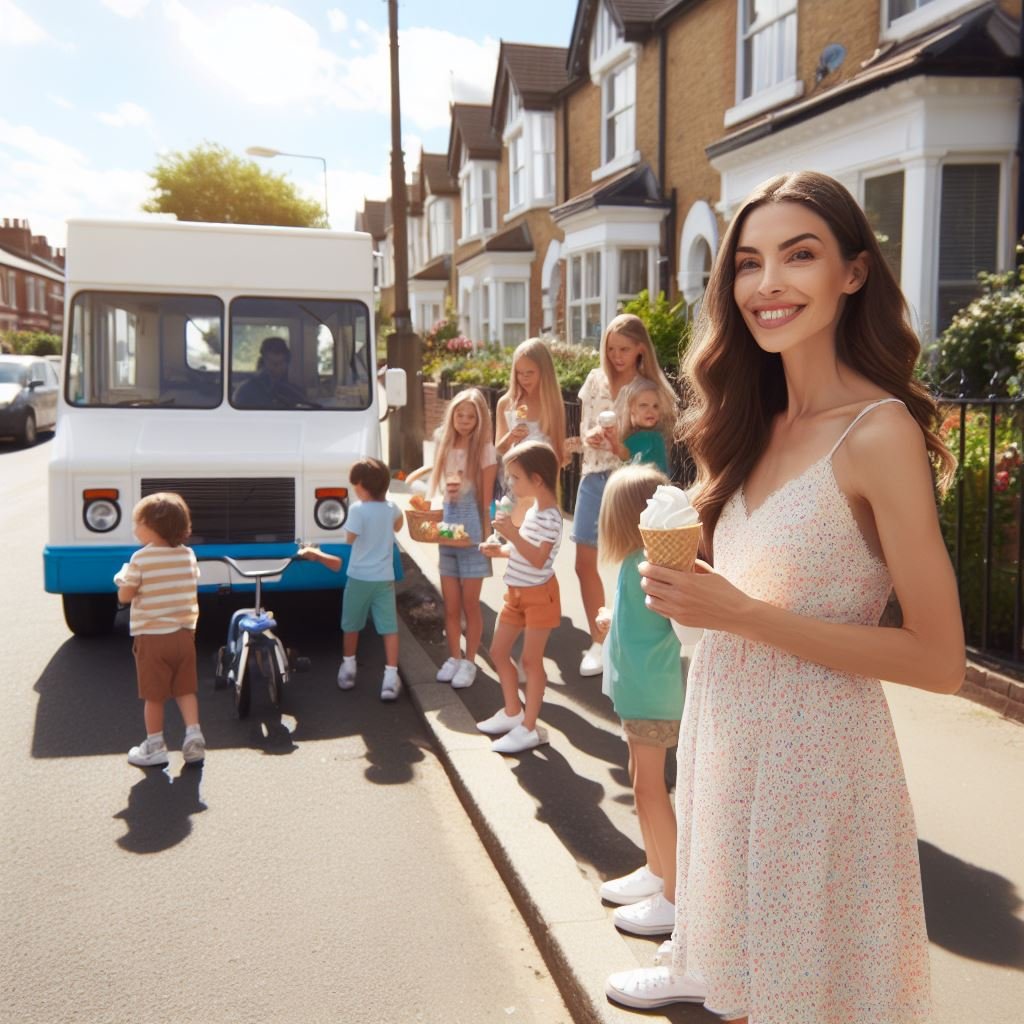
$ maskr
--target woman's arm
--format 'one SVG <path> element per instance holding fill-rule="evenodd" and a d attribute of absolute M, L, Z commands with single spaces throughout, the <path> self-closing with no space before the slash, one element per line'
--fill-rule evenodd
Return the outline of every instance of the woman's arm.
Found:
<path fill-rule="evenodd" d="M 881 546 L 904 615 L 901 629 L 824 622 L 748 597 L 701 561 L 693 575 L 642 563 L 643 586 L 653 609 L 685 625 L 727 631 L 843 672 L 879 678 L 936 692 L 951 693 L 958 691 L 966 671 L 963 629 L 954 575 L 938 524 L 931 473 L 920 429 L 907 413 L 874 414 L 855 430 L 840 451 L 844 478 L 849 471 L 851 488 L 870 505 Z"/>

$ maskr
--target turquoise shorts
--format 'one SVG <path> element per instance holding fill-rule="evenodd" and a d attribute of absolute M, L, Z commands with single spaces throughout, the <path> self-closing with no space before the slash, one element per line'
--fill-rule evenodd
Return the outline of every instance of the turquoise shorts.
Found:
<path fill-rule="evenodd" d="M 360 632 L 366 624 L 368 617 L 372 615 L 374 625 L 378 634 L 383 635 L 398 633 L 396 609 L 395 588 L 394 581 L 363 581 L 349 577 L 346 584 L 342 603 L 341 628 L 344 633 Z"/>

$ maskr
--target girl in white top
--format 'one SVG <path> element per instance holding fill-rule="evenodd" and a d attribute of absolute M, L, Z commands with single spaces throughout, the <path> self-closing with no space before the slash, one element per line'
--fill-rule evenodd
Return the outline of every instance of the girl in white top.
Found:
<path fill-rule="evenodd" d="M 504 707 L 488 719 L 477 724 L 481 732 L 498 737 L 491 748 L 499 753 L 519 753 L 546 742 L 546 733 L 537 723 L 546 684 L 543 656 L 550 631 L 559 625 L 561 616 L 559 589 L 552 565 L 561 540 L 562 518 L 556 496 L 558 464 L 554 450 L 544 442 L 528 441 L 511 449 L 504 461 L 509 492 L 517 499 L 531 502 L 521 527 L 516 526 L 511 516 L 499 516 L 493 523 L 495 533 L 506 540 L 505 544 L 484 543 L 479 550 L 489 557 L 504 556 L 510 559 L 504 578 L 508 589 L 489 650 L 502 688 Z M 510 651 L 523 631 L 522 665 L 526 676 L 526 707 L 520 703 L 518 673 Z"/>
<path fill-rule="evenodd" d="M 442 493 L 444 500 L 444 521 L 463 524 L 474 545 L 462 548 L 441 544 L 439 569 L 445 609 L 446 632 L 449 656 L 435 677 L 457 688 L 469 687 L 474 681 L 476 673 L 475 659 L 482 634 L 481 592 L 483 579 L 491 575 L 491 564 L 476 547 L 482 542 L 497 470 L 497 456 L 490 438 L 492 434 L 491 418 L 486 400 L 478 389 L 471 388 L 456 395 L 449 404 L 444 422 L 437 435 L 436 458 L 428 489 L 430 493 Z M 465 618 L 465 658 L 461 657 L 461 643 L 463 614 Z"/>
<path fill-rule="evenodd" d="M 550 445 L 555 452 L 559 467 L 567 462 L 565 405 L 549 348 L 540 338 L 531 338 L 522 343 L 514 350 L 508 390 L 498 400 L 495 418 L 495 448 L 502 457 L 510 448 L 527 440 L 542 441 Z M 517 504 L 512 513 L 513 522 L 520 525 L 531 502 Z"/>
<path fill-rule="evenodd" d="M 605 599 L 603 584 L 598 570 L 597 527 L 602 494 L 609 474 L 622 463 L 612 446 L 615 403 L 620 391 L 639 375 L 647 378 L 657 385 L 660 397 L 659 404 L 673 419 L 678 405 L 677 396 L 661 370 L 650 337 L 642 320 L 633 314 L 620 314 L 611 320 L 603 333 L 600 346 L 601 365 L 590 372 L 579 394 L 581 406 L 582 473 L 576 500 L 572 538 L 576 544 L 575 567 L 592 642 L 591 648 L 584 654 L 579 671 L 583 676 L 600 675 L 603 670 L 600 634 L 595 618 Z M 609 426 L 601 426 L 601 413 L 609 413 Z"/>

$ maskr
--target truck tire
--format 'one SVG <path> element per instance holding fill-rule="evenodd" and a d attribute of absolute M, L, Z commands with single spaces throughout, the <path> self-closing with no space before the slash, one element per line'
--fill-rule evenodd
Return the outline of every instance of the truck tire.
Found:
<path fill-rule="evenodd" d="M 117 608 L 116 594 L 84 594 L 63 594 L 63 608 L 66 624 L 73 634 L 84 637 L 98 636 L 110 633 L 113 627 Z"/>

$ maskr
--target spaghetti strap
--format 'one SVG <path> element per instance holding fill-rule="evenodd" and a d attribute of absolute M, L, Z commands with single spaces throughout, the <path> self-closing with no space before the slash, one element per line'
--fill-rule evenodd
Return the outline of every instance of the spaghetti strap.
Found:
<path fill-rule="evenodd" d="M 840 446 L 857 423 L 869 412 L 884 404 L 893 403 L 904 404 L 899 398 L 889 397 L 870 404 L 860 411 L 857 415 L 851 422 L 827 455 L 826 460 L 830 460 L 836 451 Z"/>

